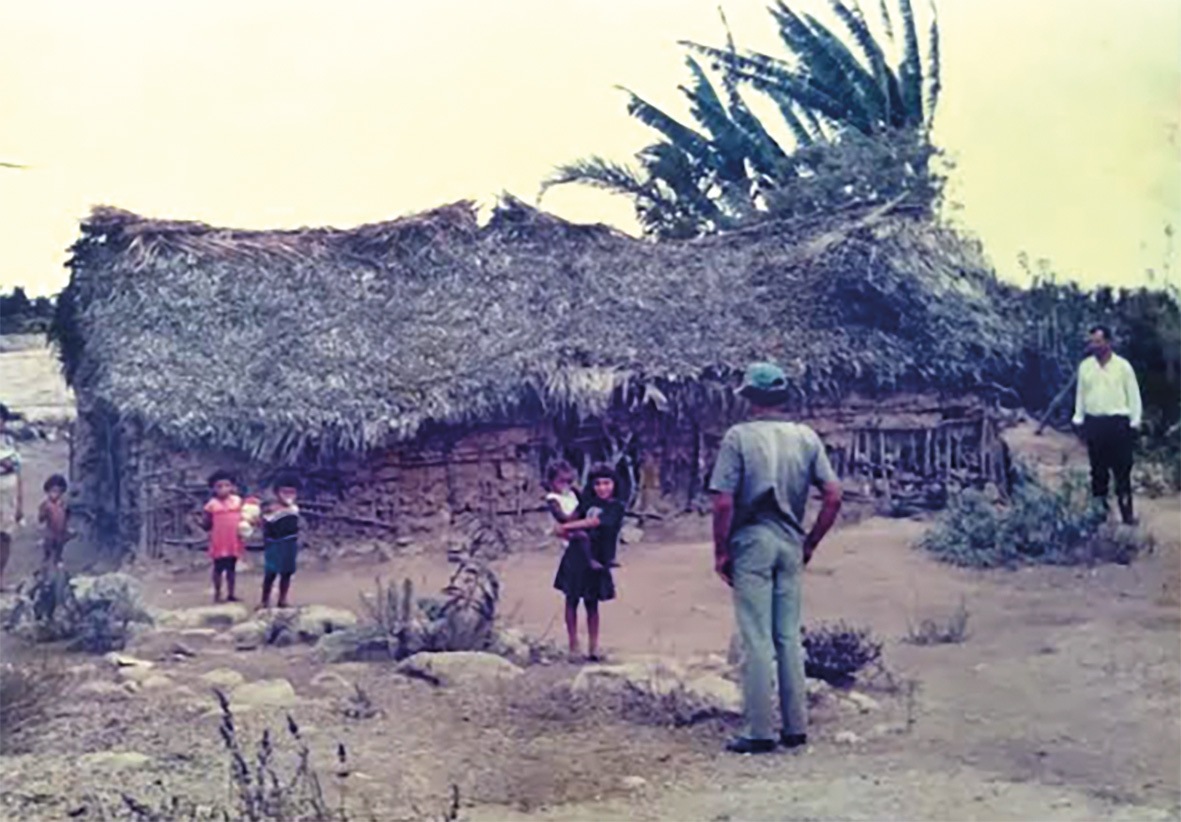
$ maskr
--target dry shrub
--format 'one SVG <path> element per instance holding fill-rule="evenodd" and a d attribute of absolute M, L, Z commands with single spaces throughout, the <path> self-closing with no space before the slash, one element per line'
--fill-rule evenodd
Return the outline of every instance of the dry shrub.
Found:
<path fill-rule="evenodd" d="M 967 491 L 957 497 L 920 541 L 920 545 L 943 561 L 962 566 L 982 568 L 1004 567 L 1009 568 L 1033 564 L 1065 565 L 1128 564 L 1140 553 L 1151 550 L 1152 540 L 1137 530 L 1106 522 L 1109 514 L 1091 503 L 1085 477 L 1077 472 L 1067 475 L 1057 490 L 1046 486 L 1028 468 L 1020 467 L 1009 504 L 995 504 L 977 491 Z"/>
<path fill-rule="evenodd" d="M 905 641 L 911 644 L 923 646 L 941 644 L 957 644 L 965 641 L 968 635 L 967 628 L 970 614 L 962 598 L 959 607 L 944 620 L 929 618 L 924 619 L 916 626 L 908 624 L 908 631 Z"/>
<path fill-rule="evenodd" d="M 286 733 L 276 738 L 267 728 L 252 751 L 241 740 L 229 702 L 221 691 L 214 689 L 222 712 L 219 731 L 229 762 L 233 795 L 228 805 L 202 805 L 186 798 L 169 794 L 165 786 L 161 786 L 161 796 L 153 798 L 134 797 L 122 792 L 119 807 L 112 809 L 102 808 L 102 818 L 121 818 L 141 822 L 202 822 L 240 820 L 252 822 L 378 822 L 379 818 L 365 800 L 350 793 L 350 778 L 352 771 L 346 747 L 341 742 L 337 744 L 332 774 L 328 780 L 311 764 L 311 752 L 298 724 L 289 713 L 286 718 Z M 453 785 L 450 796 L 437 813 L 425 813 L 415 808 L 412 819 L 455 822 L 459 819 L 460 797 L 458 787 Z M 333 784 L 335 796 L 330 798 L 325 786 L 327 781 Z M 280 747 L 284 741 L 290 748 L 285 756 Z"/>
<path fill-rule="evenodd" d="M 71 577 L 62 569 L 43 569 L 36 571 L 31 581 L 22 584 L 18 590 L 19 597 L 6 622 L 6 629 L 18 635 L 36 642 L 49 642 L 68 639 L 72 650 L 100 653 L 123 649 L 139 626 L 150 624 L 152 620 L 144 605 L 139 583 L 135 578 L 123 573 Z"/>
<path fill-rule="evenodd" d="M 462 560 L 440 596 L 415 599 L 413 583 L 407 578 L 399 585 L 385 585 L 378 577 L 373 595 L 360 595 L 366 619 L 356 628 L 330 635 L 329 646 L 355 646 L 355 653 L 346 651 L 341 657 L 363 659 L 378 655 L 401 659 L 423 651 L 483 651 L 492 647 L 500 593 L 498 578 L 485 561 L 471 552 Z"/>
<path fill-rule="evenodd" d="M 853 683 L 856 674 L 869 666 L 879 664 L 882 651 L 882 643 L 874 638 L 869 628 L 854 628 L 841 621 L 833 625 L 822 624 L 814 629 L 804 629 L 803 644 L 805 652 L 805 672 L 808 677 L 822 680 L 833 686 L 843 686 Z"/>
<path fill-rule="evenodd" d="M 0 665 L 0 753 L 12 753 L 19 749 L 19 742 L 23 734 L 45 720 L 54 706 L 61 698 L 69 679 L 66 673 L 45 659 L 35 663 L 12 664 L 6 663 Z"/>

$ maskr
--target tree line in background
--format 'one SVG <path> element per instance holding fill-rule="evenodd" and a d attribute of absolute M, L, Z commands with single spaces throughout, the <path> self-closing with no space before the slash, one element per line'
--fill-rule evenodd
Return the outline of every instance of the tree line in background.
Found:
<path fill-rule="evenodd" d="M 18 286 L 8 293 L 0 293 L 0 334 L 34 333 L 47 331 L 53 319 L 55 308 L 55 298 L 43 297 L 29 298 L 23 287 Z"/>
<path fill-rule="evenodd" d="M 1050 421 L 1060 426 L 1067 425 L 1073 412 L 1074 394 L 1070 392 L 1051 410 L 1048 406 L 1071 382 L 1084 355 L 1084 336 L 1095 325 L 1104 325 L 1112 331 L 1116 351 L 1134 366 L 1139 380 L 1144 408 L 1145 446 L 1152 448 L 1166 448 L 1181 460 L 1181 291 L 1170 281 L 1162 287 L 1145 286 L 1115 289 L 1105 286 L 1087 290 L 1072 282 L 1059 282 L 1044 264 L 1033 272 L 1023 258 L 1022 263 L 1033 278 L 1031 287 L 1001 286 L 999 295 L 1023 339 L 1024 369 L 1015 382 L 1023 407 L 1032 411 L 1051 411 Z"/>

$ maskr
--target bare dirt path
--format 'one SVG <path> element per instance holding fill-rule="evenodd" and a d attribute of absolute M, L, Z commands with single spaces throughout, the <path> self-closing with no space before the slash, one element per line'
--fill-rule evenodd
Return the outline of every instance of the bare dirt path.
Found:
<path fill-rule="evenodd" d="M 851 816 L 876 816 L 875 794 L 913 783 L 912 805 L 897 805 L 899 814 L 933 818 L 1012 818 L 1038 786 L 1046 786 L 1047 811 L 1055 800 L 1078 814 L 1080 794 L 1097 801 L 1174 806 L 1181 793 L 1181 719 L 1178 708 L 1181 612 L 1163 587 L 1176 561 L 1181 503 L 1173 499 L 1141 503 L 1145 526 L 1162 541 L 1156 553 L 1128 567 L 1026 569 L 1018 572 L 969 572 L 938 564 L 911 547 L 925 523 L 875 519 L 840 530 L 823 546 L 806 577 L 806 613 L 808 622 L 839 620 L 870 626 L 886 643 L 885 659 L 900 676 L 918 681 L 917 720 L 912 734 L 842 750 L 830 740 L 837 727 L 818 728 L 823 773 L 793 788 L 815 798 L 803 815 L 823 816 L 823 796 L 859 787 L 866 804 L 847 807 Z M 711 573 L 707 544 L 634 545 L 623 553 L 619 600 L 604 607 L 604 641 L 615 655 L 725 653 L 732 625 L 727 591 Z M 447 572 L 438 562 L 422 558 L 379 565 L 354 562 L 301 570 L 295 591 L 298 601 L 356 607 L 358 591 L 370 588 L 374 574 L 415 577 L 422 591 L 439 587 Z M 533 553 L 511 557 L 500 565 L 506 613 L 532 634 L 561 634 L 558 597 L 550 588 L 556 555 Z M 917 647 L 901 642 L 909 624 L 925 616 L 948 616 L 962 601 L 970 612 L 970 638 L 960 645 Z M 172 606 L 198 604 L 208 595 L 204 579 L 184 576 L 153 595 Z M 768 803 L 781 795 L 782 786 L 755 784 L 734 807 L 736 816 L 752 815 L 762 795 Z M 773 780 L 798 772 L 797 759 L 784 759 L 759 777 Z M 985 805 L 962 804 L 954 795 L 983 790 Z M 728 788 L 703 805 L 724 808 L 732 793 Z M 710 784 L 709 769 L 687 781 Z M 691 792 L 682 798 L 688 808 L 703 800 Z M 890 773 L 884 787 L 871 780 Z M 899 776 L 918 769 L 924 777 Z"/>
<path fill-rule="evenodd" d="M 405 783 L 416 796 L 441 796 L 451 781 L 460 784 L 472 820 L 543 819 L 1091 819 L 1181 818 L 1181 611 L 1177 583 L 1181 561 L 1181 498 L 1139 501 L 1143 527 L 1158 539 L 1157 551 L 1128 567 L 971 572 L 940 565 L 912 547 L 927 523 L 876 519 L 840 529 L 827 540 L 806 575 L 806 622 L 841 620 L 870 627 L 885 643 L 885 659 L 898 677 L 918 682 L 911 733 L 877 737 L 868 731 L 875 723 L 899 720 L 900 702 L 883 699 L 882 711 L 856 724 L 819 717 L 807 755 L 747 759 L 719 753 L 726 729 L 715 726 L 675 729 L 638 726 L 571 710 L 551 689 L 574 674 L 566 665 L 532 670 L 518 692 L 477 693 L 439 689 L 393 676 L 381 665 L 335 667 L 368 689 L 386 717 L 347 724 L 321 701 L 310 681 L 323 670 L 304 651 L 209 651 L 166 670 L 186 683 L 208 668 L 229 665 L 253 678 L 288 677 L 304 701 L 297 710 L 319 748 L 344 738 L 378 798 Z M 604 639 L 612 655 L 725 653 L 733 625 L 727 591 L 713 575 L 705 541 L 625 546 L 617 600 L 604 608 Z M 145 751 L 167 766 L 166 774 L 198 791 L 223 778 L 213 720 L 161 695 L 151 701 L 105 706 L 98 725 L 91 705 L 67 705 L 28 757 L 0 757 L 2 782 L 52 794 L 59 787 L 36 788 L 58 759 L 112 746 Z M 294 588 L 295 601 L 357 608 L 359 591 L 371 590 L 374 576 L 414 578 L 422 593 L 438 589 L 450 570 L 438 557 L 411 557 L 379 563 L 371 559 L 303 563 Z M 559 599 L 551 587 L 557 552 L 520 553 L 500 562 L 504 613 L 531 633 L 560 636 Z M 205 572 L 184 568 L 178 574 L 155 568 L 144 578 L 151 601 L 166 608 L 203 604 L 209 595 Z M 971 613 L 968 640 L 958 645 L 915 647 L 902 641 L 910 622 L 949 615 L 962 601 Z M 1050 466 L 1077 457 L 1067 437 L 1035 442 Z M 243 592 L 253 597 L 259 581 L 257 568 L 242 575 Z M 835 742 L 835 733 L 852 728 L 863 738 L 853 746 Z M 622 776 L 640 776 L 646 786 L 629 792 L 620 787 Z"/>

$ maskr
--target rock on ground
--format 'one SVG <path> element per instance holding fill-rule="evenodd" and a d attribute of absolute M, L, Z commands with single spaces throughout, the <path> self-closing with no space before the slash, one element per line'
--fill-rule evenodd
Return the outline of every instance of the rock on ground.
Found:
<path fill-rule="evenodd" d="M 324 635 L 352 628 L 358 624 L 358 617 L 351 611 L 343 609 L 317 605 L 312 605 L 301 610 L 295 622 L 295 629 L 301 640 L 307 642 L 314 642 Z"/>
<path fill-rule="evenodd" d="M 711 717 L 741 715 L 741 693 L 736 684 L 715 673 L 692 674 L 675 661 L 653 659 L 614 665 L 593 665 L 582 668 L 570 687 L 574 694 L 592 698 L 605 697 L 623 701 L 625 707 L 637 708 L 661 720 L 687 724 Z"/>
<path fill-rule="evenodd" d="M 162 674 L 153 674 L 139 682 L 143 690 L 156 690 L 171 689 L 175 684 L 171 678 Z"/>
<path fill-rule="evenodd" d="M 77 763 L 84 767 L 107 770 L 125 770 L 141 768 L 151 764 L 151 757 L 137 752 L 123 752 L 104 751 L 80 755 Z"/>
<path fill-rule="evenodd" d="M 379 627 L 370 625 L 339 631 L 324 635 L 316 645 L 315 654 L 321 663 L 337 663 L 361 661 L 391 660 L 390 637 Z"/>
<path fill-rule="evenodd" d="M 266 644 L 270 624 L 260 619 L 254 619 L 234 626 L 230 633 L 234 645 L 237 650 L 253 650 Z"/>
<path fill-rule="evenodd" d="M 221 604 L 159 612 L 156 623 L 162 627 L 182 629 L 209 628 L 224 629 L 250 619 L 251 611 L 247 606 L 241 603 L 225 603 Z"/>
<path fill-rule="evenodd" d="M 352 683 L 335 671 L 323 671 L 314 676 L 310 682 L 311 686 L 330 693 L 338 695 L 346 695 L 355 691 L 354 687 Z"/>
<path fill-rule="evenodd" d="M 147 616 L 142 595 L 142 587 L 138 579 L 126 573 L 115 572 L 94 576 L 85 576 L 79 575 L 71 577 L 70 584 L 75 600 L 82 606 L 92 602 L 99 603 L 118 603 L 130 612 Z"/>
<path fill-rule="evenodd" d="M 439 685 L 472 684 L 513 678 L 523 673 L 522 669 L 500 656 L 490 653 L 467 651 L 449 652 L 421 652 L 406 659 L 397 666 L 397 670 L 404 675 L 421 678 Z"/>
<path fill-rule="evenodd" d="M 298 700 L 294 689 L 290 682 L 285 679 L 273 679 L 246 683 L 235 687 L 230 694 L 230 701 L 233 708 L 248 707 L 289 707 L 295 705 Z"/>
<path fill-rule="evenodd" d="M 211 687 L 226 689 L 231 689 L 243 684 L 246 680 L 243 674 L 236 670 L 228 668 L 218 668 L 207 672 L 200 677 L 201 681 Z"/>
<path fill-rule="evenodd" d="M 532 648 L 525 634 L 520 630 L 509 628 L 504 628 L 496 631 L 493 636 L 492 647 L 493 652 L 508 659 L 517 665 L 528 665 L 532 660 L 533 655 Z"/>
<path fill-rule="evenodd" d="M 193 635 L 190 630 L 182 631 L 172 629 L 145 631 L 136 635 L 126 647 L 127 651 L 143 658 L 155 660 L 166 660 L 181 657 L 192 657 L 197 655 L 197 642 L 210 638 L 217 633 L 211 629 L 192 629 L 196 630 L 209 630 L 209 635 Z"/>
<path fill-rule="evenodd" d="M 142 669 L 149 669 L 154 667 L 154 663 L 148 660 L 138 658 L 130 655 L 113 652 L 104 655 L 104 660 L 115 668 L 120 670 L 129 668 Z"/>

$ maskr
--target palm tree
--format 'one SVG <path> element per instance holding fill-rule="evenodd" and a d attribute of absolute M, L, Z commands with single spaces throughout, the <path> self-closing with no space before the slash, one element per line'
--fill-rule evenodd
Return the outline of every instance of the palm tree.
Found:
<path fill-rule="evenodd" d="M 661 237 L 695 236 L 775 213 L 794 213 L 839 205 L 842 198 L 877 199 L 909 192 L 929 207 L 939 189 L 928 169 L 930 128 L 940 89 L 937 19 L 932 19 L 925 77 L 911 0 L 897 0 L 904 30 L 901 59 L 893 68 L 855 1 L 828 0 L 843 29 L 844 38 L 808 14 L 798 14 L 780 0 L 771 11 L 789 59 L 737 49 L 726 25 L 727 46 L 720 48 L 682 41 L 687 50 L 710 59 L 710 68 L 721 76 L 721 94 L 693 56 L 686 59 L 693 81 L 679 89 L 689 101 L 695 127 L 686 125 L 629 90 L 628 113 L 658 132 L 661 139 L 637 153 L 639 169 L 595 156 L 563 165 L 542 183 L 542 193 L 552 186 L 575 182 L 632 197 L 644 232 Z M 786 140 L 778 141 L 744 102 L 739 86 L 751 88 L 773 101 L 787 129 Z M 886 44 L 894 45 L 893 21 L 884 0 L 879 0 Z M 891 171 L 883 179 L 860 180 L 857 174 L 882 167 Z"/>
<path fill-rule="evenodd" d="M 897 66 L 891 67 L 885 50 L 874 36 L 858 4 L 829 0 L 831 8 L 845 30 L 846 40 L 809 14 L 797 14 L 781 0 L 770 11 L 778 26 L 780 37 L 792 59 L 784 60 L 756 52 L 736 53 L 733 48 L 721 49 L 682 40 L 682 46 L 713 59 L 715 66 L 770 96 L 774 101 L 789 100 L 818 116 L 822 124 L 835 129 L 853 128 L 869 137 L 893 128 L 929 132 L 941 87 L 938 25 L 932 4 L 932 21 L 929 35 L 927 69 L 924 76 L 914 13 L 910 0 L 897 0 L 903 27 L 903 49 Z M 880 0 L 880 13 L 887 42 L 894 45 L 893 20 L 885 0 Z M 813 139 L 824 138 L 824 128 L 807 135 Z"/>

